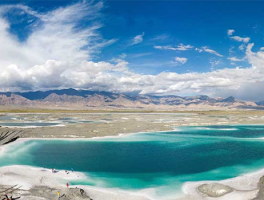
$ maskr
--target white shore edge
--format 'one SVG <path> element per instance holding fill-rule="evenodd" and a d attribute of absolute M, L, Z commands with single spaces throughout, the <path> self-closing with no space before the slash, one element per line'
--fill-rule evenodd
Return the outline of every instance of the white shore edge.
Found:
<path fill-rule="evenodd" d="M 264 174 L 264 168 L 255 172 L 244 174 L 237 177 L 220 181 L 208 181 L 188 182 L 184 183 L 182 190 L 184 196 L 166 199 L 167 200 L 240 200 L 246 200 L 253 199 L 256 195 L 258 191 L 257 186 L 259 180 Z M 52 173 L 50 169 L 41 168 L 23 165 L 14 165 L 8 166 L 0 167 L 0 185 L 19 185 L 23 189 L 27 190 L 36 185 L 53 187 L 51 188 L 65 189 L 67 181 L 80 179 L 87 178 L 87 176 L 80 172 L 71 172 L 67 174 L 62 170 L 58 170 L 58 173 Z M 84 189 L 90 196 L 92 198 L 96 200 L 160 200 L 164 198 L 152 197 L 155 196 L 155 188 L 151 188 L 135 192 L 133 191 L 128 191 L 117 188 L 101 188 L 93 186 L 79 185 L 74 185 L 73 188 L 78 187 Z M 107 138 L 126 137 L 130 135 L 141 134 L 150 132 L 140 132 L 136 133 L 121 133 L 115 136 L 107 136 L 88 138 L 21 138 L 16 142 L 0 147 L 0 158 L 7 148 L 14 144 L 23 143 L 32 140 L 56 140 L 81 141 L 102 139 Z M 234 189 L 234 191 L 221 197 L 217 198 L 208 197 L 198 192 L 197 187 L 207 183 L 220 183 L 228 186 Z M 178 131 L 175 126 L 175 130 L 163 131 L 157 131 L 162 132 Z M 264 138 L 257 138 L 260 139 L 264 139 Z"/>
<path fill-rule="evenodd" d="M 51 169 L 42 168 L 27 166 L 15 165 L 10 166 L 5 166 L 0 168 L 0 185 L 8 185 L 12 186 L 17 185 L 21 188 L 19 189 L 28 190 L 35 186 L 46 186 L 58 189 L 58 191 L 65 190 L 66 188 L 66 183 L 72 180 L 84 179 L 86 178 L 85 174 L 78 172 L 71 172 L 70 171 L 68 175 L 64 170 L 55 170 L 58 172 L 53 174 Z M 116 189 L 107 189 L 90 186 L 86 186 L 82 185 L 78 186 L 74 185 L 68 188 L 73 188 L 78 187 L 84 189 L 88 193 L 90 197 L 96 200 L 122 200 L 152 200 L 149 198 L 144 194 L 139 192 L 132 192 Z M 23 200 L 23 198 L 20 199 Z"/>

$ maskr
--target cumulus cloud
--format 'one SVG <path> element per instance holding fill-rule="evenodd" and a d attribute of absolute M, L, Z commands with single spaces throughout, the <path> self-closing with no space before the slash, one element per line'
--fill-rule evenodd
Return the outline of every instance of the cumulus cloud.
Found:
<path fill-rule="evenodd" d="M 239 45 L 238 49 L 242 51 L 246 48 L 246 44 L 243 44 Z"/>
<path fill-rule="evenodd" d="M 2 6 L 0 10 L 0 30 L 0 40 L 1 44 L 0 49 L 0 66 L 3 68 L 11 64 L 19 65 L 21 67 L 26 68 L 33 65 L 45 63 L 48 60 L 61 60 L 69 62 L 91 59 L 93 54 L 98 51 L 104 46 L 108 45 L 114 42 L 116 40 L 103 40 L 97 31 L 101 26 L 100 24 L 91 20 L 96 18 L 103 5 L 102 3 L 93 4 L 85 3 L 79 3 L 44 13 L 38 13 L 25 6 L 18 5 L 14 6 Z M 4 16 L 6 12 L 12 12 L 15 8 L 25 12 L 29 15 L 34 15 L 36 23 L 30 26 L 32 32 L 24 42 L 20 42 L 16 37 L 9 32 L 10 22 L 2 16 Z M 77 26 L 80 20 L 84 20 L 85 19 L 91 23 L 92 23 L 89 27 L 83 28 Z"/>
<path fill-rule="evenodd" d="M 171 45 L 165 46 L 154 46 L 155 49 L 166 50 L 181 51 L 185 51 L 189 50 L 193 48 L 193 46 L 189 45 L 185 45 L 181 43 L 177 46 L 175 47 L 169 46 Z"/>
<path fill-rule="evenodd" d="M 228 36 L 234 35 L 232 34 L 236 31 L 232 29 L 229 29 L 227 32 Z"/>
<path fill-rule="evenodd" d="M 193 46 L 189 45 L 183 45 L 181 42 L 181 44 L 177 46 L 176 50 L 183 51 L 185 51 L 193 48 Z"/>
<path fill-rule="evenodd" d="M 250 40 L 250 38 L 248 37 L 232 36 L 235 31 L 236 30 L 230 29 L 227 31 L 227 33 L 230 39 L 234 40 L 238 42 L 248 43 Z M 242 50 L 244 49 L 244 46 L 242 45 L 240 45 L 239 49 Z"/>
<path fill-rule="evenodd" d="M 247 96 L 247 93 L 243 93 L 242 88 L 246 85 L 254 85 L 258 83 L 264 82 L 263 73 L 264 75 L 264 52 L 252 52 L 253 44 L 249 44 L 246 51 L 246 58 L 251 65 L 249 68 L 225 68 L 210 72 L 202 73 L 195 72 L 180 74 L 173 72 L 165 72 L 155 75 L 144 75 L 130 72 L 128 68 L 123 68 L 122 76 L 118 77 L 112 73 L 111 81 L 116 91 L 140 91 L 141 94 L 193 94 L 193 93 L 215 95 L 227 95 L 226 91 L 230 91 L 229 95 L 236 94 L 240 97 Z M 262 90 L 261 86 L 258 90 Z"/>
<path fill-rule="evenodd" d="M 154 46 L 155 49 L 166 50 L 176 50 L 176 49 L 170 46 L 156 46 L 158 45 Z"/>
<path fill-rule="evenodd" d="M 103 6 L 102 2 L 96 3 L 89 3 L 86 2 L 74 4 L 43 13 L 32 10 L 31 8 L 23 5 L 16 5 L 0 6 L 0 13 L 0 75 L 3 79 L 2 90 L 12 90 L 18 86 L 22 87 L 19 89 L 30 89 L 45 88 L 46 84 L 40 85 L 43 83 L 39 79 L 44 80 L 40 76 L 36 77 L 36 75 L 33 71 L 41 70 L 41 68 L 46 68 L 46 73 L 53 74 L 53 79 L 58 75 L 57 79 L 60 79 L 61 72 L 76 65 L 84 60 L 92 59 L 94 54 L 99 52 L 100 49 L 115 42 L 115 39 L 109 40 L 104 40 L 99 34 L 98 29 L 102 26 L 97 20 L 100 15 L 100 11 Z M 16 16 L 20 13 L 24 13 L 33 18 L 35 22 L 27 27 L 31 33 L 26 40 L 22 42 L 14 35 L 10 33 L 11 22 L 5 17 L 9 12 Z M 26 80 L 28 73 L 32 75 L 31 79 L 36 80 L 39 84 L 31 84 L 32 80 Z M 79 26 L 80 21 L 85 21 L 90 24 L 89 27 Z M 51 60 L 54 60 L 55 65 L 51 65 Z M 14 72 L 13 77 L 10 73 Z M 51 87 L 57 85 L 51 84 Z M 23 81 L 28 83 L 22 84 Z M 60 68 L 60 70 L 56 69 L 54 68 Z"/>
<path fill-rule="evenodd" d="M 188 59 L 183 57 L 175 57 L 176 62 L 183 64 L 185 64 L 186 63 Z"/>
<path fill-rule="evenodd" d="M 203 49 L 199 48 L 196 48 L 194 49 L 200 53 L 203 52 Z"/>
<path fill-rule="evenodd" d="M 143 42 L 143 36 L 145 35 L 144 31 L 143 33 L 134 37 L 132 41 L 131 45 L 135 45 L 140 43 Z"/>
<path fill-rule="evenodd" d="M 251 40 L 249 39 L 251 38 L 247 37 L 234 36 L 230 37 L 230 38 L 236 41 L 241 42 L 247 43 Z"/>
<path fill-rule="evenodd" d="M 206 46 L 205 46 L 201 48 L 196 48 L 194 49 L 200 53 L 203 52 L 205 52 L 216 55 L 217 56 L 222 57 L 224 56 L 220 54 L 214 50 L 211 49 Z"/>

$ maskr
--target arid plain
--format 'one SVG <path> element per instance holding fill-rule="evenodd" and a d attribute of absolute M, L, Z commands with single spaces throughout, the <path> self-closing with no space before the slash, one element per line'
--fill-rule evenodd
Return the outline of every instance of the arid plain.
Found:
<path fill-rule="evenodd" d="M 180 126 L 197 126 L 220 125 L 255 124 L 264 124 L 264 111 L 246 110 L 214 111 L 199 111 L 179 112 L 175 111 L 167 112 L 151 112 L 127 111 L 85 111 L 85 112 L 70 110 L 72 111 L 62 110 L 33 110 L 25 112 L 22 110 L 10 110 L 11 113 L 6 113 L 7 111 L 3 110 L 1 116 L 13 116 L 9 119 L 6 119 L 5 122 L 46 122 L 51 122 L 58 123 L 58 126 L 54 126 L 27 128 L 25 132 L 21 137 L 26 138 L 86 138 L 106 136 L 112 136 L 121 134 L 142 132 L 165 131 L 172 130 Z M 24 127 L 8 127 L 8 129 L 20 129 L 25 130 Z M 5 129 L 4 124 L 1 129 Z"/>

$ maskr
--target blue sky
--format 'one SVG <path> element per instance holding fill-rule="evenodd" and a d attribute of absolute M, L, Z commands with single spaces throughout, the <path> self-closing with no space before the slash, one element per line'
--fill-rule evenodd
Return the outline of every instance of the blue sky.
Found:
<path fill-rule="evenodd" d="M 0 39 L 4 44 L 0 52 L 0 72 L 0 89 L 6 91 L 47 90 L 47 89 L 72 87 L 80 89 L 103 90 L 121 92 L 134 92 L 142 94 L 166 94 L 187 95 L 206 94 L 214 96 L 222 96 L 233 95 L 240 99 L 253 100 L 261 100 L 264 96 L 259 95 L 262 91 L 262 79 L 264 59 L 263 53 L 264 41 L 264 2 L 257 1 L 115 1 L 37 1 L 14 1 L 10 2 L 2 1 L 0 5 L 2 32 Z M 10 79 L 10 74 L 15 75 L 14 81 Z"/>
<path fill-rule="evenodd" d="M 227 58 L 232 55 L 233 56 L 241 57 L 245 55 L 237 48 L 242 44 L 228 38 L 227 33 L 227 29 L 234 29 L 239 36 L 244 37 L 253 36 L 252 40 L 257 43 L 263 43 L 264 33 L 264 28 L 262 27 L 264 15 L 262 11 L 264 4 L 261 2 L 254 2 L 249 4 L 248 2 L 214 2 L 168 1 L 164 2 L 158 1 L 149 2 L 143 1 L 142 2 L 136 1 L 129 2 L 119 1 L 111 1 L 107 3 L 106 14 L 110 16 L 106 22 L 106 26 L 102 30 L 102 34 L 106 37 L 120 39 L 117 44 L 104 49 L 103 59 L 110 59 L 115 56 L 124 53 L 128 55 L 127 59 L 131 64 L 132 69 L 141 73 L 151 73 L 156 74 L 165 71 L 169 71 L 183 73 L 190 71 L 206 72 L 211 70 L 213 61 L 219 61 L 219 65 L 214 68 L 237 67 L 231 65 Z M 165 46 L 167 45 L 176 46 L 180 44 L 195 46 L 191 51 L 163 51 L 152 48 L 156 45 Z M 136 35 L 144 33 L 144 41 L 137 45 L 125 47 L 126 43 Z M 199 53 L 193 49 L 207 46 L 221 54 L 223 58 L 207 53 Z M 175 56 L 188 58 L 188 61 L 182 66 L 175 64 L 167 64 L 174 61 Z M 129 57 L 130 54 L 135 55 L 141 54 L 146 56 L 134 58 Z M 248 66 L 247 62 L 238 64 L 242 66 Z M 233 47 L 234 54 L 230 54 L 229 50 Z"/>

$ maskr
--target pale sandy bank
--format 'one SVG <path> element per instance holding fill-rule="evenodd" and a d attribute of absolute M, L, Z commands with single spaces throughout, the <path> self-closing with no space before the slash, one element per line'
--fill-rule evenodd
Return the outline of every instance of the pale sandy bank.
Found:
<path fill-rule="evenodd" d="M 62 194 L 67 192 L 71 188 L 75 188 L 79 186 L 69 186 L 71 187 L 67 188 L 65 184 L 71 180 L 81 179 L 86 178 L 84 174 L 76 172 L 69 172 L 68 174 L 64 171 L 58 170 L 53 174 L 51 169 L 38 168 L 27 166 L 21 166 L 13 165 L 13 166 L 0 167 L 0 185 L 12 186 L 17 185 L 19 188 L 19 193 L 21 196 L 20 200 L 37 199 L 50 199 L 48 200 L 58 199 L 57 192 L 58 190 Z M 84 186 L 80 186 L 83 190 L 84 189 L 90 198 L 96 200 L 146 200 L 149 199 L 142 194 L 118 190 L 108 189 L 103 189 L 94 187 Z M 32 194 L 30 190 L 37 186 L 45 186 L 52 189 L 48 198 L 44 198 L 47 194 L 36 193 Z"/>

